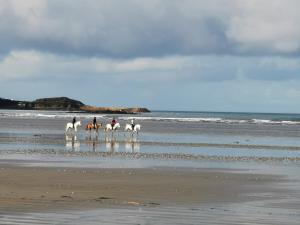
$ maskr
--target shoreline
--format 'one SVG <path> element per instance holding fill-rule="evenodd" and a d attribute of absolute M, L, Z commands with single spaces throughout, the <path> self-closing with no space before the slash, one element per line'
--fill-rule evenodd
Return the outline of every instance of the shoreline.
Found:
<path fill-rule="evenodd" d="M 261 174 L 253 174 L 223 169 L 166 168 L 112 169 L 63 168 L 37 167 L 23 167 L 12 165 L 3 165 L 2 163 L 0 173 L 0 210 L 10 212 L 32 212 L 47 211 L 55 209 L 87 209 L 123 207 L 152 207 L 175 206 L 187 206 L 191 207 L 207 203 L 216 203 L 243 202 L 256 200 L 258 199 L 263 200 L 263 197 L 255 197 L 258 193 L 273 192 L 275 196 L 283 190 L 273 188 L 274 184 L 287 181 L 282 176 Z"/>

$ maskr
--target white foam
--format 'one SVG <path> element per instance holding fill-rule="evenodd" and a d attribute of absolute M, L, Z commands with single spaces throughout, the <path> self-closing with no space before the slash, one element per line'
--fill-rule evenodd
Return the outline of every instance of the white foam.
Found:
<path fill-rule="evenodd" d="M 271 120 L 259 119 L 252 119 L 253 123 L 259 123 L 257 124 L 263 123 L 261 124 L 267 123 L 271 123 L 272 121 Z M 275 122 L 274 120 L 273 122 Z"/>
<path fill-rule="evenodd" d="M 152 117 L 148 116 L 150 117 L 119 117 L 119 119 L 126 120 L 130 120 L 134 118 L 141 121 L 156 121 L 185 122 L 197 122 L 202 123 L 200 122 L 207 123 L 216 123 L 237 124 L 274 124 L 291 125 L 295 125 L 300 124 L 300 121 L 274 121 L 266 119 L 248 119 L 250 120 L 242 119 L 226 119 L 215 117 L 210 117 L 206 118 L 200 117 L 202 118 L 196 117 L 187 118 L 177 117 Z"/>
<path fill-rule="evenodd" d="M 144 120 L 161 121 L 169 121 L 186 122 L 220 122 L 223 120 L 220 118 L 190 118 L 172 117 L 119 117 L 119 119 L 126 120 L 132 120 L 130 119 L 134 118 L 138 120 Z"/>
<path fill-rule="evenodd" d="M 50 111 L 52 112 L 46 111 L 28 111 L 28 112 L 12 110 L 13 111 L 4 111 L 0 112 L 0 118 L 22 118 L 33 119 L 37 118 L 44 119 L 57 119 L 72 118 L 75 116 L 79 118 L 93 118 L 94 116 L 103 118 L 106 116 L 104 115 L 98 115 L 92 114 L 78 113 L 74 112 L 74 113 L 59 111 Z"/>
<path fill-rule="evenodd" d="M 214 123 L 237 124 L 270 124 L 293 125 L 299 125 L 300 121 L 292 121 L 288 120 L 276 121 L 268 119 L 255 119 L 257 118 L 249 119 L 228 119 L 217 117 L 179 117 L 157 116 L 141 116 L 119 116 L 118 119 L 123 120 L 130 120 L 134 118 L 140 121 L 157 121 L 180 122 L 203 123 Z M 0 110 L 0 118 L 26 118 L 33 119 L 37 118 L 42 119 L 69 119 L 75 117 L 82 119 L 89 119 L 94 117 L 106 119 L 113 117 L 111 115 L 101 114 L 102 115 L 96 114 L 85 113 L 75 112 L 53 111 L 37 111 L 29 110 L 31 111 L 8 110 Z"/>

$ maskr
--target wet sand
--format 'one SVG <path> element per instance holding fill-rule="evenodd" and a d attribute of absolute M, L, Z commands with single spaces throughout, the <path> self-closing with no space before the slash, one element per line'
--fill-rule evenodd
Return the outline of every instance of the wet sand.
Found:
<path fill-rule="evenodd" d="M 188 207 L 198 206 L 205 203 L 230 203 L 257 200 L 263 200 L 263 193 L 272 193 L 272 197 L 283 191 L 278 188 L 274 188 L 275 184 L 286 181 L 284 177 L 272 175 L 253 174 L 242 172 L 227 170 L 201 169 L 185 168 L 151 168 L 129 169 L 86 169 L 64 168 L 37 168 L 19 167 L 11 165 L 2 166 L 0 169 L 0 211 L 13 212 L 31 212 L 63 209 L 67 210 L 72 209 L 83 209 L 133 207 L 190 206 Z"/>

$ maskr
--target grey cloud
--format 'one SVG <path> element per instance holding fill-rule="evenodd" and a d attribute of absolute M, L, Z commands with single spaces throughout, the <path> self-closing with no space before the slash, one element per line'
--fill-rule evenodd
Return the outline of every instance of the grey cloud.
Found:
<path fill-rule="evenodd" d="M 46 51 L 61 54 L 70 54 L 92 56 L 128 58 L 153 56 L 214 54 L 249 55 L 298 55 L 300 51 L 300 30 L 299 26 L 300 18 L 296 9 L 300 7 L 299 0 L 254 0 L 250 3 L 237 0 L 213 0 L 209 1 L 199 0 L 146 0 L 142 1 L 134 0 L 93 0 L 85 1 L 31 0 L 23 1 L 13 0 L 9 1 L 0 0 L 0 51 L 4 53 L 16 49 L 34 49 L 38 51 Z M 282 11 L 279 17 L 277 11 Z"/>

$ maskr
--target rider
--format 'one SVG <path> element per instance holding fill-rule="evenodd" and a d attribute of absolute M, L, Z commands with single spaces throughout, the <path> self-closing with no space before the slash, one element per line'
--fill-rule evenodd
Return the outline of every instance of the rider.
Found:
<path fill-rule="evenodd" d="M 93 126 L 95 130 L 97 128 L 97 124 L 96 117 L 94 117 L 93 122 Z"/>
<path fill-rule="evenodd" d="M 73 117 L 72 124 L 73 124 L 73 128 L 75 128 L 75 125 L 74 125 L 76 122 L 76 117 Z"/>
<path fill-rule="evenodd" d="M 135 119 L 133 118 L 132 117 L 131 122 L 132 130 L 134 130 L 135 124 Z"/>
<path fill-rule="evenodd" d="M 115 124 L 117 123 L 115 119 L 115 118 L 114 116 L 111 122 L 112 129 L 114 129 Z"/>

